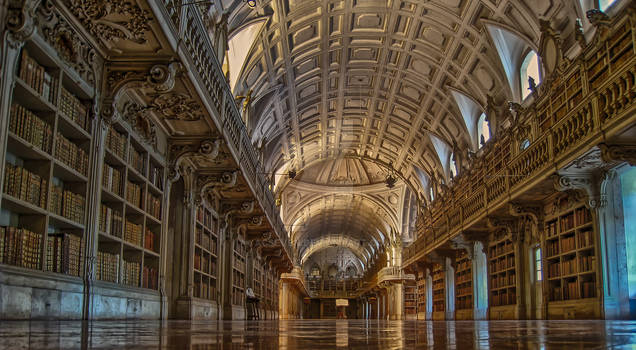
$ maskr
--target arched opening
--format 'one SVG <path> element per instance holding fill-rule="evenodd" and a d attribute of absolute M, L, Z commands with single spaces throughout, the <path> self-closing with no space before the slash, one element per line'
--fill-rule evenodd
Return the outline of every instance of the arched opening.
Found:
<path fill-rule="evenodd" d="M 483 147 L 490 139 L 491 138 L 490 131 L 489 123 L 486 117 L 486 113 L 482 113 L 478 121 L 478 134 L 479 148 Z"/>
<path fill-rule="evenodd" d="M 531 94 L 533 87 L 541 83 L 540 82 L 539 60 L 535 51 L 529 51 L 526 55 L 521 66 L 520 76 L 521 84 L 522 99 L 526 98 Z"/>
<path fill-rule="evenodd" d="M 530 141 L 527 139 L 526 139 L 522 141 L 520 145 L 520 149 L 523 150 L 527 149 L 530 145 Z"/>

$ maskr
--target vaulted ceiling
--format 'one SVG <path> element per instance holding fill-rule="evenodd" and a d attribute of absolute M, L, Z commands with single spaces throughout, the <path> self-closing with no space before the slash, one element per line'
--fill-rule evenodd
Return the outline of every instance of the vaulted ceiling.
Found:
<path fill-rule="evenodd" d="M 273 0 L 259 0 L 255 9 L 227 0 L 225 6 L 234 5 L 230 21 L 231 37 L 250 24 L 263 23 L 243 64 L 229 69 L 240 70 L 234 92 L 242 96 L 252 89 L 252 106 L 248 123 L 254 141 L 263 151 L 265 168 L 278 173 L 292 169 L 300 173 L 295 180 L 277 177 L 276 191 L 284 200 L 283 219 L 290 227 L 300 256 L 324 235 L 339 235 L 370 243 L 363 249 L 371 249 L 371 243 L 379 235 L 391 235 L 391 229 L 404 235 L 415 215 L 404 215 L 426 192 L 424 177 L 448 180 L 449 157 L 452 152 L 476 151 L 476 142 L 457 101 L 458 94 L 469 97 L 477 109 L 484 110 L 488 100 L 503 104 L 515 96 L 488 28 L 494 26 L 513 32 L 536 50 L 540 37 L 539 18 L 550 18 L 563 32 L 571 32 L 579 6 L 564 0 Z M 393 168 L 399 176 L 401 185 L 390 191 L 381 182 Z M 297 222 L 303 222 L 302 229 L 296 229 Z"/>

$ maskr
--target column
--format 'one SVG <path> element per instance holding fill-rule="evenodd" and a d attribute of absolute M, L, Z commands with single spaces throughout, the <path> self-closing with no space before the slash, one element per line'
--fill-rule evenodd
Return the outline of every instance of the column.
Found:
<path fill-rule="evenodd" d="M 484 251 L 485 244 L 481 242 L 474 242 L 474 253 L 472 262 L 473 290 L 473 297 L 474 311 L 473 318 L 476 320 L 486 320 L 488 313 L 488 282 L 487 257 Z"/>
<path fill-rule="evenodd" d="M 451 320 L 455 319 L 455 275 L 454 260 L 452 260 L 447 256 L 445 259 L 445 316 L 446 320 Z"/>

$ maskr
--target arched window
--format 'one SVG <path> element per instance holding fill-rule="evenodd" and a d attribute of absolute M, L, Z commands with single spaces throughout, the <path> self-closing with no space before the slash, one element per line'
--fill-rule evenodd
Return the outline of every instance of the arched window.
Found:
<path fill-rule="evenodd" d="M 599 9 L 604 12 L 615 3 L 618 1 L 616 0 L 599 0 Z"/>
<path fill-rule="evenodd" d="M 486 114 L 482 113 L 478 121 L 478 136 L 479 148 L 483 147 L 490 138 L 490 130 L 489 123 L 486 119 Z"/>
<path fill-rule="evenodd" d="M 314 265 L 311 270 L 311 276 L 314 277 L 320 277 L 321 273 L 319 267 Z"/>
<path fill-rule="evenodd" d="M 534 86 L 538 85 L 540 84 L 539 61 L 536 52 L 530 51 L 525 57 L 521 66 L 520 77 L 521 77 L 522 97 L 524 99 L 531 94 L 531 86 L 530 79 L 532 79 Z"/>
<path fill-rule="evenodd" d="M 530 141 L 527 139 L 526 139 L 522 141 L 520 146 L 521 150 L 523 150 L 527 149 L 530 145 Z"/>
<path fill-rule="evenodd" d="M 434 190 L 432 186 L 429 188 L 429 192 L 430 200 L 433 201 L 434 199 Z"/>
<path fill-rule="evenodd" d="M 450 158 L 450 174 L 451 178 L 452 178 L 456 177 L 458 173 L 457 169 L 457 165 L 454 158 L 454 153 L 451 153 Z"/>

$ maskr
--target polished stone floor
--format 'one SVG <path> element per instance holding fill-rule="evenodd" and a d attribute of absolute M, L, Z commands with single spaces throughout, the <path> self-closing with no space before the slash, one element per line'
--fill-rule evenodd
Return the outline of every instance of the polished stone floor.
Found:
<path fill-rule="evenodd" d="M 374 321 L 352 320 L 297 320 L 293 321 L 232 321 L 220 322 L 156 321 L 62 322 L 0 322 L 0 349 L 210 349 L 326 349 L 337 348 L 362 349 L 537 349 L 636 349 L 636 321 L 434 321 Z"/>

